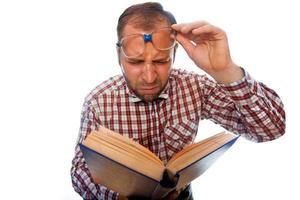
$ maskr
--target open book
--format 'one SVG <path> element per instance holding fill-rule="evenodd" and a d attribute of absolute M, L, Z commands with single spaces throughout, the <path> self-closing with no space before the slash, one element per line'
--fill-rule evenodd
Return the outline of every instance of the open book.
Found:
<path fill-rule="evenodd" d="M 162 198 L 174 189 L 180 189 L 184 187 L 210 167 L 212 163 L 234 143 L 239 136 L 223 132 L 210 137 L 197 143 L 191 144 L 173 156 L 166 165 L 153 153 L 149 150 L 135 141 L 103 127 L 100 127 L 99 131 L 92 131 L 80 145 L 81 150 L 83 154 L 94 181 L 111 189 L 126 197 L 145 197 L 153 199 Z"/>

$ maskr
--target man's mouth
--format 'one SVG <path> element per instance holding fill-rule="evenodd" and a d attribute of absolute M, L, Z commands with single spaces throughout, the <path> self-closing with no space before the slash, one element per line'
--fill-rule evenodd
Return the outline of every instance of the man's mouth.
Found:
<path fill-rule="evenodd" d="M 149 87 L 143 87 L 139 88 L 139 91 L 142 91 L 143 94 L 151 94 L 156 93 L 159 88 L 158 86 L 153 86 Z"/>

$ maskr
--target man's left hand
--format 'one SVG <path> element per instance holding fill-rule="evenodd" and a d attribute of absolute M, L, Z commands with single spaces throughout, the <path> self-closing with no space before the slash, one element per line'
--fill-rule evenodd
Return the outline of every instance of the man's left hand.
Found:
<path fill-rule="evenodd" d="M 237 81 L 243 77 L 243 70 L 234 63 L 231 58 L 226 34 L 223 30 L 208 23 L 204 21 L 197 21 L 197 22 L 181 24 L 173 24 L 172 28 L 177 31 L 176 39 L 183 47 L 189 56 L 194 62 L 198 67 L 202 69 L 209 74 L 218 82 L 225 83 Z"/>

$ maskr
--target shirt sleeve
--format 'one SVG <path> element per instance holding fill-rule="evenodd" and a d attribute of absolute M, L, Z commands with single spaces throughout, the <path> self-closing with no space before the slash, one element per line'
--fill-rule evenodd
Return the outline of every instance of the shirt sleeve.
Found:
<path fill-rule="evenodd" d="M 218 124 L 219 124 L 228 130 L 241 135 L 251 140 L 258 142 L 270 141 L 279 137 L 285 133 L 285 113 L 282 102 L 278 95 L 271 89 L 262 83 L 255 81 L 246 71 L 244 76 L 240 81 L 228 84 L 219 84 L 212 81 L 206 77 L 202 81 L 203 86 L 202 93 L 201 118 L 209 119 Z"/>
<path fill-rule="evenodd" d="M 72 161 L 71 175 L 72 183 L 73 187 L 77 193 L 83 197 L 83 199 L 91 200 L 92 199 L 101 199 L 105 200 L 118 199 L 118 194 L 110 190 L 105 187 L 98 184 L 94 183 L 89 170 L 85 161 L 83 157 L 83 154 L 80 149 L 79 145 L 87 136 L 92 130 L 97 130 L 99 122 L 98 122 L 96 117 L 95 112 L 91 106 L 87 103 L 84 103 L 83 110 L 81 116 L 81 125 L 78 139 L 75 150 L 75 156 Z"/>

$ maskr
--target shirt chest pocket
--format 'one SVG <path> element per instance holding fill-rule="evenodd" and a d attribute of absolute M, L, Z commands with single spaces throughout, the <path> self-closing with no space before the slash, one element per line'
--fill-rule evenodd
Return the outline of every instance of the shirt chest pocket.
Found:
<path fill-rule="evenodd" d="M 180 120 L 174 123 L 174 122 L 169 124 L 164 130 L 164 135 L 166 143 L 167 152 L 169 159 L 173 156 L 174 153 L 176 153 L 181 150 L 187 145 L 192 143 L 196 135 L 198 128 L 198 120 L 194 119 L 184 118 Z"/>

